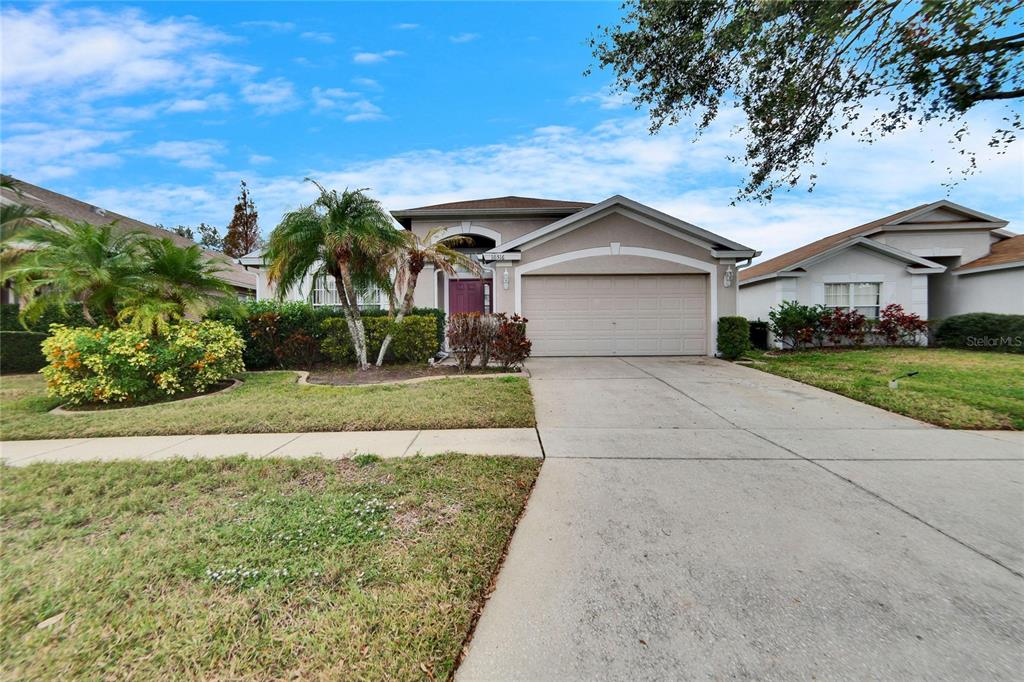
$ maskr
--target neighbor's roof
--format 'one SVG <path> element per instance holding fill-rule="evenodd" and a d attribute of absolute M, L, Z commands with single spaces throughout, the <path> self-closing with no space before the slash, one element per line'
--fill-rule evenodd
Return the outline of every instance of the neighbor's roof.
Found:
<path fill-rule="evenodd" d="M 953 271 L 958 273 L 997 266 L 1002 266 L 1019 263 L 1024 265 L 1024 235 L 1018 235 L 992 244 L 988 255 L 962 265 Z"/>
<path fill-rule="evenodd" d="M 156 238 L 166 238 L 181 246 L 195 245 L 193 241 L 181 236 L 170 230 L 147 224 L 129 217 L 122 215 L 17 179 L 12 177 L 15 187 L 22 193 L 19 195 L 5 188 L 1 192 L 4 199 L 18 203 L 42 208 L 53 214 L 72 220 L 97 225 L 105 225 L 116 221 L 117 226 L 130 230 L 136 230 L 148 233 Z M 225 268 L 220 272 L 220 277 L 234 286 L 254 290 L 256 286 L 256 275 L 247 271 L 241 266 L 222 253 L 210 250 L 204 250 L 204 254 L 223 263 Z"/>
<path fill-rule="evenodd" d="M 543 212 L 548 211 L 558 213 L 571 213 L 588 207 L 593 204 L 586 202 L 570 201 L 514 196 L 506 196 L 474 200 L 457 201 L 399 210 L 392 212 L 396 217 L 420 213 L 435 214 L 452 211 L 459 212 L 476 211 Z"/>
<path fill-rule="evenodd" d="M 913 208 L 898 212 L 826 237 L 747 268 L 740 270 L 739 275 L 740 282 L 781 271 L 828 250 L 844 242 L 860 236 L 872 231 L 876 228 L 897 220 L 918 210 L 929 204 L 923 204 Z"/>

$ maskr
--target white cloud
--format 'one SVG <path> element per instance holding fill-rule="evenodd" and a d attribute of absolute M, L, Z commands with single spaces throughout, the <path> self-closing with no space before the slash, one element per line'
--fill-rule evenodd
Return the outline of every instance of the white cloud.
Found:
<path fill-rule="evenodd" d="M 365 88 L 376 90 L 381 89 L 381 86 L 379 82 L 373 79 L 369 78 L 353 78 L 352 82 Z"/>
<path fill-rule="evenodd" d="M 348 122 L 356 122 L 376 120 L 381 120 L 386 118 L 381 109 L 367 99 L 359 92 L 348 91 L 341 88 L 326 88 L 314 87 L 310 93 L 315 105 L 314 111 L 319 112 L 337 111 L 344 114 L 344 120 Z"/>
<path fill-rule="evenodd" d="M 128 132 L 99 131 L 76 128 L 55 129 L 46 127 L 19 134 L 5 136 L 0 147 L 4 161 L 4 171 L 33 182 L 44 182 L 50 179 L 68 177 L 85 170 L 116 165 L 121 162 L 121 156 L 117 153 L 103 148 L 109 145 L 121 142 L 130 137 Z"/>
<path fill-rule="evenodd" d="M 253 165 L 258 165 L 268 163 L 274 161 L 273 157 L 265 155 L 255 154 L 251 154 L 249 157 L 249 163 Z"/>
<path fill-rule="evenodd" d="M 458 44 L 471 42 L 480 38 L 480 35 L 476 33 L 463 32 L 449 37 L 449 40 L 454 43 Z"/>
<path fill-rule="evenodd" d="M 210 168 L 217 165 L 214 157 L 224 151 L 223 145 L 217 141 L 209 140 L 197 140 L 193 141 L 162 141 L 140 151 L 141 154 L 174 162 L 185 168 L 197 169 Z"/>
<path fill-rule="evenodd" d="M 205 87 L 212 78 L 223 75 L 224 62 L 208 51 L 215 44 L 230 41 L 229 37 L 189 16 L 150 20 L 138 9 L 104 10 L 45 5 L 24 10 L 7 6 L 0 15 L 3 29 L 2 78 L 5 104 L 26 104 L 48 93 L 64 90 L 69 97 L 82 100 L 133 93 L 152 88 L 173 89 L 196 86 Z"/>
<path fill-rule="evenodd" d="M 251 21 L 242 21 L 239 25 L 245 28 L 252 28 L 265 29 L 277 32 L 289 32 L 295 30 L 295 24 L 291 22 L 284 22 L 268 20 L 253 20 Z"/>
<path fill-rule="evenodd" d="M 593 93 L 571 97 L 569 103 L 585 103 L 596 102 L 601 109 L 610 110 L 618 109 L 631 104 L 631 97 L 625 93 L 604 90 Z"/>
<path fill-rule="evenodd" d="M 167 106 L 166 111 L 169 113 L 193 113 L 219 109 L 226 109 L 229 105 L 229 98 L 225 95 L 221 93 L 216 93 L 205 97 L 199 98 L 185 98 L 172 101 Z"/>
<path fill-rule="evenodd" d="M 420 24 L 412 23 L 400 23 L 393 26 L 394 29 L 399 30 L 412 30 L 418 28 Z"/>
<path fill-rule="evenodd" d="M 307 31 L 300 34 L 300 38 L 314 42 L 325 44 L 330 44 L 336 42 L 332 34 L 325 32 Z"/>
<path fill-rule="evenodd" d="M 353 62 L 359 64 L 371 64 L 383 62 L 390 58 L 403 55 L 403 52 L 396 50 L 387 50 L 380 52 L 358 52 L 353 57 Z"/>
<path fill-rule="evenodd" d="M 261 83 L 255 82 L 244 85 L 241 90 L 242 96 L 245 101 L 256 106 L 258 113 L 277 113 L 297 106 L 293 83 L 284 78 L 278 77 Z"/>
<path fill-rule="evenodd" d="M 380 120 L 386 119 L 386 117 L 378 106 L 366 100 L 360 100 L 353 103 L 350 109 L 351 113 L 347 114 L 344 120 L 348 122 L 358 122 Z"/>

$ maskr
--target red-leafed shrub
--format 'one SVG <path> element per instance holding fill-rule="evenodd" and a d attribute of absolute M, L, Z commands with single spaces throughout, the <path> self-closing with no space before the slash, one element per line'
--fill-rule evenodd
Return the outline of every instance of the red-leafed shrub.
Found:
<path fill-rule="evenodd" d="M 275 350 L 275 354 L 280 364 L 285 367 L 301 367 L 308 371 L 310 370 L 319 357 L 320 342 L 312 337 L 302 332 L 295 332 L 281 343 Z"/>
<path fill-rule="evenodd" d="M 882 309 L 876 331 L 889 345 L 915 345 L 919 342 L 921 335 L 926 334 L 928 330 L 927 323 L 916 314 L 905 312 L 902 306 L 898 304 L 889 304 Z"/>
<path fill-rule="evenodd" d="M 462 372 L 472 365 L 477 356 L 481 353 L 484 345 L 484 337 L 485 330 L 481 320 L 482 315 L 478 313 L 455 313 L 450 315 L 447 330 L 449 348 L 455 357 L 459 367 Z"/>
<path fill-rule="evenodd" d="M 830 343 L 834 345 L 840 345 L 845 342 L 858 346 L 863 344 L 867 331 L 867 321 L 864 315 L 856 310 L 846 310 L 839 308 L 834 308 L 823 313 L 821 319 L 821 325 Z"/>
<path fill-rule="evenodd" d="M 530 355 L 532 348 L 532 343 L 526 336 L 527 319 L 515 313 L 511 318 L 507 318 L 503 313 L 498 316 L 499 322 L 496 336 L 492 344 L 493 355 L 501 364 L 504 369 L 508 369 L 521 366 Z"/>

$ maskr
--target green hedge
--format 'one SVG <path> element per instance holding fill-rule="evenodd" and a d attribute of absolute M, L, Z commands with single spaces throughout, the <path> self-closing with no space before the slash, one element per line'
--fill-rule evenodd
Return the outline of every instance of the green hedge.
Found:
<path fill-rule="evenodd" d="M 951 317 L 944 320 L 937 326 L 934 337 L 937 346 L 1004 352 L 1024 353 L 1024 315 L 1017 315 L 986 313 L 971 313 Z"/>
<path fill-rule="evenodd" d="M 718 349 L 724 359 L 733 360 L 737 359 L 750 349 L 750 332 L 749 323 L 746 318 L 738 316 L 726 316 L 718 319 Z"/>
<path fill-rule="evenodd" d="M 405 317 L 395 331 L 386 359 L 390 361 L 419 363 L 424 362 L 439 350 L 436 334 L 436 325 L 434 316 L 409 315 Z M 343 318 L 335 317 L 324 321 L 322 325 L 323 339 L 321 349 L 326 356 L 336 363 L 346 364 L 354 362 L 355 358 L 347 326 Z M 371 363 L 375 362 L 384 338 L 394 323 L 389 318 L 378 316 L 369 316 L 363 319 L 367 337 L 368 358 Z"/>
<path fill-rule="evenodd" d="M 41 343 L 47 338 L 47 334 L 38 332 L 16 331 L 2 330 L 0 334 L 0 374 L 27 373 L 36 372 L 47 364 L 45 357 L 41 348 Z"/>
<path fill-rule="evenodd" d="M 220 309 L 211 312 L 207 317 L 234 326 L 247 344 L 243 355 L 247 369 L 254 370 L 293 366 L 294 362 L 280 352 L 297 333 L 308 336 L 319 344 L 324 340 L 323 322 L 331 318 L 342 318 L 342 309 L 335 307 L 320 307 L 301 302 L 254 301 L 243 304 L 240 312 L 236 309 Z M 445 324 L 445 313 L 433 308 L 414 308 L 411 316 L 432 318 L 437 349 L 443 343 Z M 389 311 L 376 309 L 361 311 L 365 326 L 369 329 L 372 320 L 386 318 Z"/>
<path fill-rule="evenodd" d="M 27 331 L 40 332 L 48 332 L 50 324 L 56 323 L 71 326 L 89 326 L 85 319 L 80 305 L 68 305 L 64 313 L 56 308 L 46 309 L 38 320 L 28 325 L 28 330 L 23 326 L 18 318 L 19 306 L 16 302 L 6 304 L 0 304 L 0 331 L 23 332 Z"/>

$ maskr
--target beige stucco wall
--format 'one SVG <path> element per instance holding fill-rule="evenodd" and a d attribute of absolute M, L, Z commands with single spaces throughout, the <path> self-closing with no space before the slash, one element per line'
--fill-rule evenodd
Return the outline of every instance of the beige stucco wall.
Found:
<path fill-rule="evenodd" d="M 767 322 L 770 309 L 780 303 L 781 288 L 779 279 L 771 279 L 740 287 L 737 294 L 737 306 L 738 314 L 751 321 L 760 319 Z"/>
<path fill-rule="evenodd" d="M 501 219 L 491 219 L 482 218 L 478 219 L 418 220 L 411 221 L 411 228 L 413 232 L 422 237 L 430 230 L 437 227 L 463 229 L 473 226 L 477 226 L 498 232 L 501 236 L 501 243 L 509 241 L 551 223 L 555 219 L 545 218 Z"/>

